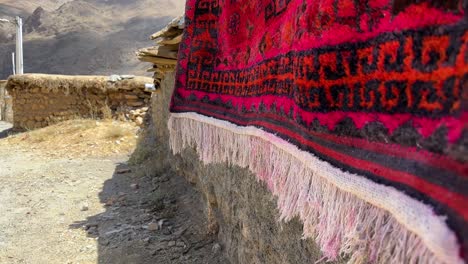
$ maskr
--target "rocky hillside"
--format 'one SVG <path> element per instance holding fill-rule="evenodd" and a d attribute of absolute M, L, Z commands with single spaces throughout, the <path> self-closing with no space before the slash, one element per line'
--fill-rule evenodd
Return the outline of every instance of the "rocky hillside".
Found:
<path fill-rule="evenodd" d="M 138 62 L 135 57 L 134 52 L 139 48 L 151 45 L 148 36 L 161 28 L 174 17 L 182 13 L 184 6 L 184 0 L 20 0 L 2 0 L 0 4 L 0 17 L 12 19 L 16 15 L 22 16 L 24 23 L 24 51 L 25 73 L 82 74 L 133 74 L 144 75 L 146 66 Z M 0 79 L 5 79 L 12 73 L 11 54 L 14 50 L 14 43 L 15 31 L 13 26 L 2 23 L 0 27 Z"/>

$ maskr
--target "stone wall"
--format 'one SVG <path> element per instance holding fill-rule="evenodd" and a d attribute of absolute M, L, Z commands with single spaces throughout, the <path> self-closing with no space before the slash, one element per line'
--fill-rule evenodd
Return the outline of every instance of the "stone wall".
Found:
<path fill-rule="evenodd" d="M 154 82 L 151 78 L 141 77 L 111 81 L 107 76 L 70 76 L 33 74 L 31 75 L 18 75 L 10 77 L 6 87 L 13 100 L 13 125 L 15 129 L 31 129 L 44 127 L 57 122 L 80 118 L 114 118 L 122 120 L 131 120 L 141 125 L 149 104 L 151 92 L 145 91 L 145 84 Z"/>
<path fill-rule="evenodd" d="M 0 80 L 0 121 L 4 121 L 12 123 L 13 121 L 12 102 L 12 98 L 7 92 L 5 88 L 7 80 Z"/>
<path fill-rule="evenodd" d="M 204 165 L 200 162 L 196 153 L 193 149 L 188 149 L 181 155 L 173 156 L 169 148 L 169 133 L 167 128 L 168 108 L 174 84 L 174 74 L 169 74 L 162 80 L 161 88 L 153 94 L 151 106 L 152 112 L 152 126 L 147 134 L 155 137 L 148 141 L 154 141 L 153 165 L 161 171 L 172 171 L 174 175 L 183 175 L 198 190 L 202 193 L 205 203 L 205 211 L 208 216 L 209 221 L 208 225 L 212 232 L 217 234 L 231 263 L 253 263 L 285 264 L 314 263 L 322 258 L 320 252 L 314 241 L 302 239 L 302 223 L 297 219 L 284 223 L 278 222 L 279 214 L 276 208 L 276 200 L 262 183 L 257 182 L 255 177 L 248 170 L 226 164 Z"/>

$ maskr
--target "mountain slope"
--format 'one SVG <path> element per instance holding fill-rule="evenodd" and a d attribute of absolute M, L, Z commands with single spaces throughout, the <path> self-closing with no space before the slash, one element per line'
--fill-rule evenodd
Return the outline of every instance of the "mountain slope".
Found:
<path fill-rule="evenodd" d="M 145 74 L 146 65 L 139 63 L 133 53 L 139 48 L 152 45 L 148 36 L 160 29 L 174 17 L 183 12 L 184 1 L 156 0 L 54 0 L 31 1 L 21 0 L 21 4 L 15 5 L 13 0 L 7 0 L 0 3 L 0 14 L 10 12 L 14 9 L 24 16 L 24 54 L 25 72 L 65 74 Z M 4 79 L 12 73 L 11 54 L 14 50 L 14 27 L 10 25 L 0 24 L 0 79 Z M 8 26 L 8 30 L 1 31 Z M 29 14 L 26 18 L 25 13 Z"/>

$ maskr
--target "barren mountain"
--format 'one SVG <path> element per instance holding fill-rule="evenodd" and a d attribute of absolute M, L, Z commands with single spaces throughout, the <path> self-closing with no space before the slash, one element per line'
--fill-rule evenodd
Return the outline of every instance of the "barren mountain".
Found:
<path fill-rule="evenodd" d="M 153 44 L 147 37 L 161 28 L 174 17 L 183 13 L 184 0 L 0 0 L 0 17 L 12 19 L 17 15 L 23 16 L 24 28 L 24 56 L 25 72 L 67 74 L 134 74 L 143 75 L 148 65 L 140 64 L 133 53 L 138 49 Z M 12 24 L 0 23 L 0 79 L 5 79 L 12 73 L 11 54 L 15 49 L 14 44 L 15 30 Z"/>
<path fill-rule="evenodd" d="M 31 13 L 39 6 L 40 6 L 45 9 L 51 11 L 56 9 L 60 6 L 67 2 L 73 1 L 71 0 L 1 0 L 0 3 L 3 9 L 10 8 L 10 10 L 19 10 L 19 12 L 24 14 Z M 6 13 L 6 15 L 10 15 L 12 14 Z M 1 13 L 0 14 L 4 15 L 5 14 Z"/>

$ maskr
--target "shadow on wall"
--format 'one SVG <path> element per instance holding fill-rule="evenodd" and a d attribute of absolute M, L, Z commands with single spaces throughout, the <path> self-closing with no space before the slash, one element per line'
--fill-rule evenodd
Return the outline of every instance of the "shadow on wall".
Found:
<path fill-rule="evenodd" d="M 0 121 L 0 139 L 1 139 L 5 138 L 14 134 L 16 132 L 12 129 L 12 125 L 6 122 Z"/>

